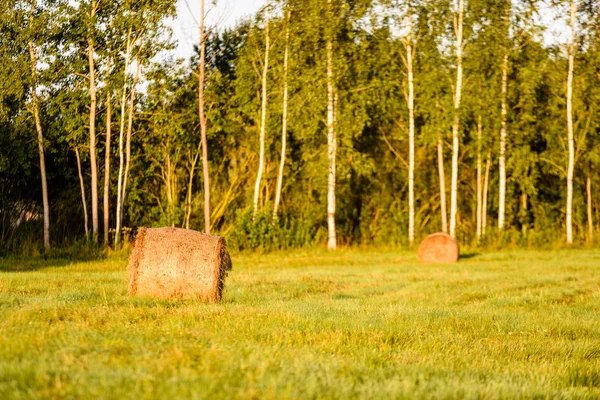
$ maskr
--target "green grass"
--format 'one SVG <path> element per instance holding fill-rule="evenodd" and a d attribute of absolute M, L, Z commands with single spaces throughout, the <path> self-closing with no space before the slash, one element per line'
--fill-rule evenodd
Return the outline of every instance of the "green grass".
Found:
<path fill-rule="evenodd" d="M 223 304 L 203 304 L 192 301 L 179 302 L 127 297 L 126 260 L 79 263 L 47 261 L 0 261 L 0 399 L 39 398 L 139 399 L 152 398 L 459 398 L 488 399 L 521 398 L 600 398 L 600 251 L 512 252 L 476 255 L 450 266 L 421 266 L 412 254 L 358 250 L 329 253 L 319 250 L 265 255 L 234 255 Z"/>

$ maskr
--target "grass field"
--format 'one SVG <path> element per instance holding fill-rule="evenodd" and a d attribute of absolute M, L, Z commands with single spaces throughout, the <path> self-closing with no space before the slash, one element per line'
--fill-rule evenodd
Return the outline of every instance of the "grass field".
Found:
<path fill-rule="evenodd" d="M 490 398 L 600 398 L 600 251 L 512 252 L 475 255 L 451 266 L 422 266 L 412 254 L 353 250 L 329 253 L 320 250 L 264 255 L 235 255 L 223 304 L 201 304 L 193 301 L 175 302 L 127 297 L 126 260 L 77 263 L 56 261 L 0 262 L 0 399 L 39 398 L 109 398 L 113 399 L 178 398 Z"/>

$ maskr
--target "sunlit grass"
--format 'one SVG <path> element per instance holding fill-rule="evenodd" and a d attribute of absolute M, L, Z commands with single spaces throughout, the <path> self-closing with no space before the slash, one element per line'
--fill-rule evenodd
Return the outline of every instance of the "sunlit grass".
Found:
<path fill-rule="evenodd" d="M 223 304 L 161 301 L 126 296 L 126 260 L 79 263 L 54 261 L 0 262 L 0 399 L 25 398 L 357 398 L 600 398 L 600 251 L 587 250 L 552 252 L 512 252 L 475 255 L 451 266 L 420 265 L 412 254 L 358 250 L 329 253 L 318 250 L 264 255 L 234 255 Z"/>

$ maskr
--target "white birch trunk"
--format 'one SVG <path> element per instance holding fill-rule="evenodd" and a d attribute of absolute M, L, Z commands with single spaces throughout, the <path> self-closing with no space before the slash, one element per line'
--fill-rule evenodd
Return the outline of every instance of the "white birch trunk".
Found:
<path fill-rule="evenodd" d="M 110 205 L 110 194 L 109 192 L 110 182 L 111 138 L 112 130 L 111 123 L 111 101 L 110 90 L 107 95 L 106 106 L 106 138 L 105 161 L 104 186 L 103 199 L 104 236 L 104 245 L 109 246 L 109 231 L 110 223 L 109 219 Z M 110 58 L 109 60 L 109 66 L 110 64 Z"/>
<path fill-rule="evenodd" d="M 117 247 L 120 241 L 121 228 L 121 219 L 122 215 L 121 210 L 123 202 L 122 194 L 124 165 L 124 146 L 125 120 L 125 114 L 127 91 L 127 73 L 129 66 L 131 47 L 131 29 L 128 30 L 124 69 L 123 68 L 124 75 L 124 79 L 121 98 L 121 113 L 119 135 L 119 167 L 117 189 L 116 225 L 115 230 L 115 247 Z"/>
<path fill-rule="evenodd" d="M 522 193 L 521 198 L 521 205 L 522 225 L 522 233 L 525 235 L 527 232 L 527 201 L 528 197 L 526 193 Z"/>
<path fill-rule="evenodd" d="M 586 189 L 587 211 L 588 233 L 588 242 L 593 242 L 593 234 L 594 228 L 593 224 L 592 201 L 592 189 L 591 178 L 588 174 L 586 181 Z"/>
<path fill-rule="evenodd" d="M 284 80 L 282 120 L 281 156 L 278 174 L 273 215 L 273 222 L 276 223 L 278 216 L 278 212 L 281 196 L 283 177 L 285 162 L 287 139 L 287 123 L 288 101 L 288 68 L 289 46 L 289 27 L 291 11 L 288 11 L 287 15 L 285 44 L 284 55 Z"/>
<path fill-rule="evenodd" d="M 575 17 L 576 9 L 574 0 L 570 1 L 570 31 L 569 54 L 569 63 L 567 89 L 567 117 L 568 139 L 568 159 L 567 182 L 566 226 L 566 235 L 568 244 L 573 244 L 572 220 L 573 180 L 575 163 L 574 156 L 574 144 L 573 121 L 572 93 L 573 79 L 574 61 L 575 21 Z"/>
<path fill-rule="evenodd" d="M 259 165 L 255 184 L 253 204 L 253 220 L 255 220 L 258 210 L 259 196 L 262 177 L 265 161 L 265 137 L 266 123 L 267 101 L 267 80 L 269 57 L 269 49 L 270 45 L 269 38 L 269 6 L 268 0 L 265 9 L 265 58 L 263 67 L 262 82 L 262 93 L 261 116 L 261 121 L 259 143 L 260 141 L 259 161 Z"/>
<path fill-rule="evenodd" d="M 204 106 L 204 92 L 205 70 L 205 49 L 206 45 L 205 34 L 205 1 L 201 0 L 200 31 L 200 60 L 199 83 L 199 116 L 201 132 L 202 159 L 203 175 L 204 197 L 204 211 L 205 233 L 210 234 L 210 229 L 211 225 L 210 220 L 210 186 L 208 164 L 208 157 L 206 127 L 206 122 Z M 190 198 L 190 210 L 191 208 L 191 196 Z M 190 197 L 191 195 L 191 188 L 190 190 Z"/>
<path fill-rule="evenodd" d="M 128 175 L 131 159 L 131 146 L 132 128 L 134 112 L 134 103 L 136 92 L 136 88 L 139 81 L 141 70 L 141 54 L 143 46 L 140 37 L 136 69 L 134 80 L 130 92 L 128 111 L 128 123 L 126 140 L 125 169 L 123 180 L 123 190 L 121 198 L 122 199 L 121 206 L 121 221 L 123 221 L 125 198 L 126 200 L 126 191 L 128 180 Z"/>
<path fill-rule="evenodd" d="M 482 202 L 482 159 L 481 155 L 482 139 L 482 127 L 481 116 L 478 116 L 477 133 L 477 174 L 476 189 L 477 193 L 476 222 L 476 231 L 477 241 L 481 240 L 482 232 L 482 209 L 483 211 Z"/>
<path fill-rule="evenodd" d="M 488 152 L 486 162 L 485 174 L 483 186 L 482 212 L 481 223 L 482 236 L 485 236 L 486 232 L 487 223 L 488 201 L 489 178 L 490 174 L 491 166 L 491 152 Z"/>
<path fill-rule="evenodd" d="M 447 210 L 446 199 L 445 176 L 444 164 L 443 145 L 441 134 L 438 134 L 437 153 L 438 165 L 438 169 L 440 185 L 440 203 L 442 226 L 442 232 L 447 233 L 448 231 Z"/>
<path fill-rule="evenodd" d="M 499 163 L 499 197 L 498 220 L 498 229 L 501 230 L 504 228 L 505 220 L 506 188 L 506 165 L 505 158 L 507 129 L 507 105 L 508 59 L 509 57 L 507 49 L 504 55 L 502 66 L 501 104 L 501 121 L 500 140 Z"/>
<path fill-rule="evenodd" d="M 450 233 L 452 237 L 456 237 L 456 231 L 458 207 L 458 169 L 459 147 L 460 115 L 460 108 L 462 85 L 462 76 L 463 72 L 462 65 L 463 43 L 462 44 L 463 34 L 463 26 L 464 0 L 458 0 L 458 22 L 456 26 L 456 53 L 457 65 L 456 86 L 454 100 L 454 119 L 452 129 L 453 142 L 452 165 L 451 198 Z"/>
<path fill-rule="evenodd" d="M 409 219 L 408 234 L 409 244 L 412 248 L 414 242 L 415 234 L 415 207 L 414 184 L 415 152 L 415 134 L 414 111 L 414 97 L 413 74 L 413 61 L 412 38 L 412 29 L 410 17 L 408 19 L 408 36 L 406 42 L 408 82 L 408 100 L 407 98 L 409 117 L 409 160 L 408 179 L 409 201 Z"/>
<path fill-rule="evenodd" d="M 91 195 L 92 217 L 92 236 L 95 243 L 98 239 L 98 178 L 96 154 L 96 134 L 95 129 L 97 101 L 96 92 L 95 74 L 94 47 L 93 39 L 89 31 L 90 35 L 87 40 L 88 44 L 89 81 L 90 104 L 89 127 L 89 144 L 91 171 Z M 97 5 L 96 1 L 92 0 L 90 17 L 92 21 L 95 17 Z"/>
<path fill-rule="evenodd" d="M 184 225 L 185 229 L 190 229 L 190 222 L 192 210 L 193 188 L 193 184 L 194 174 L 196 166 L 200 153 L 199 151 L 192 155 L 190 150 L 190 154 L 189 158 L 191 159 L 189 166 L 189 175 L 187 188 L 185 213 L 184 220 Z"/>
<path fill-rule="evenodd" d="M 43 227 L 44 247 L 49 250 L 50 247 L 50 232 L 49 234 L 50 224 L 49 207 L 47 181 L 46 173 L 43 132 L 39 114 L 39 101 L 37 95 L 37 66 L 35 50 L 33 42 L 29 40 L 29 49 L 31 66 L 32 86 L 32 97 L 33 111 L 37 134 L 37 138 L 40 166 L 40 171 L 42 190 L 43 212 Z M 32 3 L 30 18 L 30 26 L 33 21 L 33 14 L 36 2 Z"/>
<path fill-rule="evenodd" d="M 334 100 L 333 51 L 333 45 L 332 38 L 328 37 L 326 48 L 327 54 L 327 122 L 328 162 L 328 180 L 327 203 L 328 239 L 328 249 L 333 250 L 337 248 L 337 242 L 335 222 L 336 200 L 335 186 L 336 184 L 336 139 L 334 123 Z M 331 7 L 331 0 L 328 0 L 329 7 Z"/>
<path fill-rule="evenodd" d="M 80 182 L 81 194 L 83 208 L 84 218 L 84 226 L 86 239 L 90 240 L 89 239 L 88 215 L 87 210 L 84 181 L 82 173 L 81 162 L 79 153 L 78 148 L 75 148 L 76 158 L 77 160 L 78 174 Z"/>

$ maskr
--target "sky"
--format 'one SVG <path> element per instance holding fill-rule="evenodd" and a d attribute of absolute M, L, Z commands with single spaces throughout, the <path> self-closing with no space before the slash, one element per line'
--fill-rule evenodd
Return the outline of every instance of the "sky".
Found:
<path fill-rule="evenodd" d="M 179 58 L 189 58 L 192 54 L 194 44 L 197 44 L 199 40 L 199 29 L 197 23 L 200 13 L 200 0 L 178 0 L 177 7 L 178 16 L 172 24 L 174 37 L 178 43 L 176 50 L 175 56 Z M 265 0 L 218 0 L 216 7 L 212 5 L 213 0 L 205 0 L 205 6 L 208 13 L 206 23 L 208 27 L 218 24 L 220 26 L 232 26 L 238 21 L 244 17 L 252 15 L 262 6 L 265 4 Z"/>
<path fill-rule="evenodd" d="M 193 46 L 199 42 L 199 34 L 197 22 L 200 14 L 200 0 L 178 0 L 177 7 L 177 17 L 172 23 L 174 38 L 178 43 L 175 53 L 176 58 L 189 59 L 193 52 Z M 266 4 L 266 0 L 217 0 L 217 6 L 213 6 L 214 0 L 205 0 L 207 13 L 206 23 L 208 27 L 216 25 L 231 27 L 242 18 L 253 15 L 262 6 Z M 541 21 L 550 28 L 543 33 L 544 41 L 548 44 L 566 42 L 568 31 L 565 23 L 557 18 L 557 10 L 542 6 L 541 13 Z"/>

